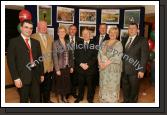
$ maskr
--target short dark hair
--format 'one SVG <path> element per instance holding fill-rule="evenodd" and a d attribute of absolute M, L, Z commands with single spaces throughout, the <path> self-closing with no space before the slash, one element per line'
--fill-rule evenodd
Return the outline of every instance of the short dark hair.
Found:
<path fill-rule="evenodd" d="M 108 26 L 107 25 L 106 23 L 102 23 L 98 26 L 100 27 L 102 25 Z"/>
<path fill-rule="evenodd" d="M 21 26 L 25 25 L 24 24 L 24 23 L 28 23 L 32 25 L 33 25 L 32 21 L 30 20 L 25 20 L 21 22 Z"/>
<path fill-rule="evenodd" d="M 131 25 L 135 25 L 138 29 L 138 24 L 134 22 L 132 22 L 128 25 L 130 26 Z"/>
<path fill-rule="evenodd" d="M 69 26 L 69 29 L 72 27 L 78 28 L 77 27 L 75 24 L 73 24 Z"/>

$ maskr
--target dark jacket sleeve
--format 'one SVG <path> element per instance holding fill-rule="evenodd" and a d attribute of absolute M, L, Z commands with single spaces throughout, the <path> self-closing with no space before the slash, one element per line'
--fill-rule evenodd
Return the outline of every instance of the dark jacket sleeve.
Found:
<path fill-rule="evenodd" d="M 19 78 L 20 78 L 20 77 L 17 66 L 16 65 L 16 60 L 17 62 L 16 57 L 16 49 L 15 44 L 16 46 L 15 42 L 17 41 L 13 41 L 16 39 L 14 37 L 12 40 L 11 38 L 8 48 L 7 58 L 7 62 L 9 69 L 9 70 L 11 74 L 12 79 L 15 80 Z"/>
<path fill-rule="evenodd" d="M 40 76 L 44 74 L 44 67 L 43 62 L 42 60 L 39 64 L 39 74 Z M 40 44 L 39 42 L 35 42 L 37 43 L 38 54 L 38 58 L 43 56 L 42 55 Z"/>
<path fill-rule="evenodd" d="M 147 40 L 144 38 L 140 38 L 142 39 L 141 42 L 142 40 L 141 45 L 141 67 L 144 67 L 140 70 L 138 71 L 145 72 L 146 70 L 146 65 L 148 60 L 149 54 L 149 48 Z"/>

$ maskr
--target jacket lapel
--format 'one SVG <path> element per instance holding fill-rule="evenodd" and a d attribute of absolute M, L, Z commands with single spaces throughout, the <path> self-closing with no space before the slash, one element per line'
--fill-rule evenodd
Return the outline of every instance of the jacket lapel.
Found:
<path fill-rule="evenodd" d="M 137 35 L 136 37 L 130 46 L 128 50 L 134 49 L 133 48 L 137 43 L 139 39 L 139 37 Z"/>

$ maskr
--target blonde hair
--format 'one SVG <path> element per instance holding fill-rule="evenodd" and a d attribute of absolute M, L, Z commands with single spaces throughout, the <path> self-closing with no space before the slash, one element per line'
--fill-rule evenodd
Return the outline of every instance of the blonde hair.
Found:
<path fill-rule="evenodd" d="M 116 32 L 117 38 L 119 35 L 119 31 L 118 27 L 111 27 L 108 32 L 109 33 L 112 31 Z"/>
<path fill-rule="evenodd" d="M 62 25 L 58 27 L 58 32 L 60 29 L 64 29 L 67 34 L 67 30 L 65 26 Z"/>

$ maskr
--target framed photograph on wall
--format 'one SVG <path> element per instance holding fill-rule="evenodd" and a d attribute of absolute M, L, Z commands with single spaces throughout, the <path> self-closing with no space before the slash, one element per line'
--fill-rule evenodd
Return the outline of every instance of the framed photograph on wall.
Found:
<path fill-rule="evenodd" d="M 82 33 L 82 32 L 85 28 L 89 30 L 90 30 L 91 34 L 91 38 L 92 40 L 95 35 L 96 37 L 96 25 L 92 25 L 80 24 L 79 27 L 79 37 L 82 38 L 83 38 Z"/>
<path fill-rule="evenodd" d="M 84 9 L 79 9 L 79 23 L 83 23 L 92 24 L 96 24 L 96 10 Z"/>
<path fill-rule="evenodd" d="M 117 25 L 107 25 L 107 32 L 109 35 L 109 29 L 112 27 L 117 27 Z"/>
<path fill-rule="evenodd" d="M 101 14 L 101 23 L 112 24 L 119 24 L 119 22 L 120 10 L 118 9 L 102 9 Z"/>
<path fill-rule="evenodd" d="M 54 28 L 47 28 L 47 32 L 53 39 L 54 41 Z"/>
<path fill-rule="evenodd" d="M 121 29 L 120 32 L 120 41 L 123 41 L 121 40 L 128 37 L 128 29 Z"/>
<path fill-rule="evenodd" d="M 57 22 L 68 23 L 74 23 L 74 15 L 75 11 L 74 8 L 60 7 L 58 5 L 57 10 Z"/>
<path fill-rule="evenodd" d="M 138 10 L 125 10 L 124 13 L 124 28 L 128 28 L 128 25 L 133 22 L 138 24 L 139 26 L 140 22 L 140 9 L 136 9 Z"/>
<path fill-rule="evenodd" d="M 69 33 L 69 31 L 68 31 L 70 26 L 73 24 L 61 23 L 59 23 L 59 26 L 63 26 L 67 29 L 67 33 Z"/>
<path fill-rule="evenodd" d="M 52 6 L 46 5 L 38 5 L 37 8 L 37 18 L 38 22 L 42 20 L 45 20 L 46 21 L 48 26 L 52 26 Z"/>

